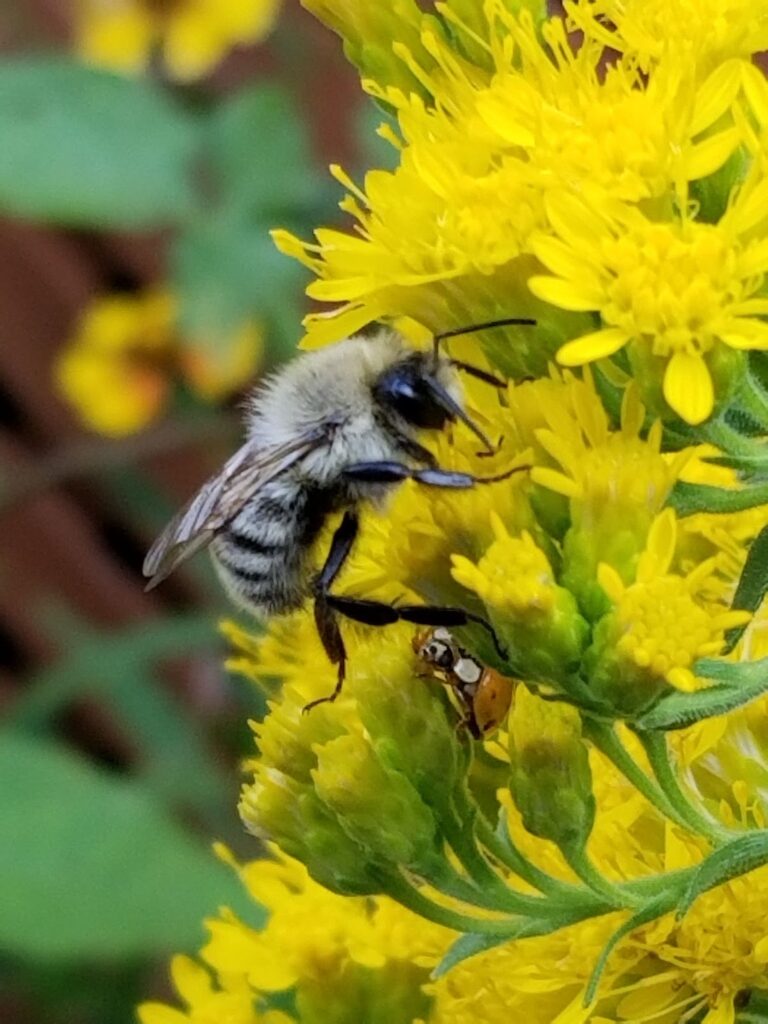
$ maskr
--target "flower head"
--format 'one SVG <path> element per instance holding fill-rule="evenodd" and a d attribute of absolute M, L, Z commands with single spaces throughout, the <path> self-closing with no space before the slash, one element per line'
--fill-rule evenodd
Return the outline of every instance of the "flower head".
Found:
<path fill-rule="evenodd" d="M 743 237 L 756 217 L 765 217 L 768 207 L 743 219 L 741 215 L 749 201 L 749 191 L 745 189 L 718 225 L 699 223 L 686 216 L 671 222 L 655 223 L 634 208 L 617 206 L 611 211 L 588 210 L 585 204 L 574 196 L 559 195 L 548 200 L 548 213 L 557 237 L 543 236 L 532 244 L 542 262 L 558 277 L 533 276 L 529 286 L 541 297 L 569 309 L 590 310 L 600 313 L 602 328 L 567 343 L 559 351 L 556 358 L 566 365 L 577 365 L 605 358 L 627 346 L 639 379 L 653 375 L 651 360 L 658 362 L 664 397 L 669 406 L 688 423 L 697 424 L 711 416 L 716 397 L 726 399 L 739 372 L 741 350 L 768 348 L 768 326 L 754 316 L 764 312 L 765 301 L 759 298 L 761 275 L 768 266 L 768 251 L 762 242 Z"/>
<path fill-rule="evenodd" d="M 663 680 L 681 690 L 692 690 L 698 685 L 691 667 L 698 658 L 721 653 L 725 630 L 748 623 L 751 613 L 719 607 L 709 600 L 707 584 L 714 570 L 713 561 L 703 561 L 687 576 L 670 571 L 675 558 L 677 539 L 677 525 L 674 513 L 668 509 L 655 520 L 648 534 L 648 546 L 639 559 L 635 582 L 626 587 L 616 571 L 604 563 L 598 569 L 598 580 L 616 606 L 601 622 L 599 644 L 610 650 L 611 668 L 601 667 L 596 674 L 618 673 L 627 689 L 632 689 L 631 676 L 638 676 L 659 682 Z"/>
<path fill-rule="evenodd" d="M 219 854 L 237 870 L 249 897 L 269 912 L 267 927 L 257 931 L 226 910 L 208 921 L 209 940 L 200 952 L 201 963 L 186 957 L 175 957 L 171 968 L 174 985 L 187 1007 L 186 1012 L 156 1003 L 143 1004 L 138 1013 L 142 1024 L 291 1024 L 296 1017 L 266 1008 L 273 993 L 293 990 L 301 1021 L 324 1021 L 330 1024 L 355 1024 L 354 1013 L 373 1014 L 380 1001 L 386 1000 L 391 1024 L 410 1024 L 415 1017 L 428 1011 L 429 1000 L 423 990 L 431 966 L 450 939 L 450 933 L 437 926 L 422 927 L 418 919 L 388 899 L 341 898 L 313 882 L 302 865 L 273 851 L 275 857 L 238 865 L 223 847 Z"/>

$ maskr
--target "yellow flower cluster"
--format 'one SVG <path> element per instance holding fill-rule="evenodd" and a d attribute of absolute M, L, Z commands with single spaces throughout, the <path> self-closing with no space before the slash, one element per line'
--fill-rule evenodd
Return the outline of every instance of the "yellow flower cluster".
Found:
<path fill-rule="evenodd" d="M 490 457 L 461 424 L 445 432 L 432 446 L 439 466 L 495 479 L 458 493 L 404 482 L 383 511 L 364 510 L 359 540 L 334 583 L 334 593 L 388 602 L 439 605 L 469 613 L 450 639 L 459 662 L 438 670 L 423 657 L 423 633 L 404 623 L 378 630 L 341 622 L 350 660 L 339 699 L 305 709 L 334 690 L 336 672 L 324 655 L 310 608 L 270 624 L 258 640 L 237 625 L 225 627 L 236 651 L 229 666 L 259 683 L 269 697 L 239 808 L 246 829 L 283 852 L 253 866 L 249 888 L 273 913 L 260 935 L 226 916 L 202 956 L 217 978 L 201 987 L 207 999 L 249 992 L 248 1024 L 279 1007 L 300 1024 L 460 1024 L 630 1022 L 734 1024 L 742 1007 L 764 1013 L 768 983 L 768 731 L 766 727 L 768 473 L 767 323 L 768 87 L 750 58 L 768 32 L 768 4 L 572 0 L 564 18 L 549 18 L 539 0 L 444 0 L 425 7 L 407 0 L 305 0 L 340 35 L 368 90 L 398 121 L 381 131 L 400 151 L 395 171 L 370 171 L 360 189 L 337 168 L 353 230 L 319 229 L 312 244 L 277 231 L 277 244 L 316 272 L 310 295 L 338 306 L 308 320 L 308 344 L 325 344 L 378 318 L 391 319 L 420 345 L 418 326 L 437 332 L 519 314 L 536 317 L 536 328 L 486 329 L 452 345 L 453 356 L 511 378 L 503 388 L 469 378 L 465 405 L 499 447 Z M 465 726 L 466 706 L 479 699 L 500 701 L 500 729 L 474 743 Z M 225 1023 L 223 1011 L 197 1015 L 185 1017 L 145 1016 L 144 1024 Z M 317 541 L 317 564 L 327 551 L 334 521 Z M 311 999 L 322 981 L 323 1016 Z"/>
<path fill-rule="evenodd" d="M 243 386 L 254 374 L 262 354 L 262 336 L 254 324 L 246 323 L 228 339 L 187 339 L 181 344 L 176 325 L 176 300 L 165 290 L 151 289 L 135 296 L 112 295 L 100 298 L 87 308 L 72 339 L 59 357 L 56 372 L 58 388 L 88 427 L 104 435 L 118 437 L 136 432 L 158 416 L 169 400 L 175 379 L 180 377 L 198 395 L 206 401 L 219 400 Z"/>
<path fill-rule="evenodd" d="M 279 7 L 279 0 L 77 0 L 75 25 L 77 50 L 86 61 L 124 73 L 133 73 L 147 69 L 156 58 L 160 59 L 163 68 L 171 77 L 183 80 L 195 79 L 209 72 L 233 46 L 239 43 L 256 43 L 265 37 L 273 26 Z"/>
<path fill-rule="evenodd" d="M 393 172 L 369 171 L 362 190 L 337 171 L 349 191 L 341 207 L 357 221 L 355 234 L 323 228 L 311 245 L 276 231 L 277 245 L 305 262 L 320 278 L 308 290 L 315 299 L 344 304 L 334 317 L 309 318 L 308 341 L 318 343 L 348 333 L 379 317 L 407 314 L 438 330 L 516 313 L 535 315 L 539 322 L 535 348 L 512 334 L 502 356 L 493 348 L 494 361 L 514 373 L 540 373 L 554 355 L 563 366 L 602 360 L 624 349 L 654 411 L 700 424 L 731 394 L 743 370 L 741 351 L 768 347 L 761 283 L 768 255 L 759 231 L 768 216 L 768 186 L 762 158 L 729 191 L 717 188 L 718 177 L 764 151 L 768 87 L 744 51 L 766 33 L 765 16 L 737 0 L 710 22 L 696 4 L 662 5 L 576 2 L 568 11 L 587 36 L 576 50 L 570 45 L 563 20 L 540 21 L 521 3 L 486 2 L 469 27 L 467 5 L 450 0 L 437 6 L 439 17 L 423 15 L 418 47 L 402 42 L 394 16 L 366 27 L 397 40 L 391 48 L 421 88 L 409 91 L 391 82 L 390 66 L 362 66 L 368 91 L 397 114 L 400 136 L 382 129 L 400 151 L 400 163 Z M 309 5 L 345 35 L 361 18 L 342 2 Z M 604 67 L 604 45 L 627 51 Z"/>
<path fill-rule="evenodd" d="M 140 1024 L 290 1024 L 296 1017 L 269 1007 L 277 994 L 295 988 L 295 1004 L 303 1022 L 355 1024 L 365 1020 L 407 1024 L 428 1010 L 430 1000 L 422 988 L 451 935 L 445 929 L 424 923 L 389 899 L 341 898 L 313 882 L 302 865 L 274 851 L 275 859 L 236 865 L 228 851 L 220 848 L 220 855 L 237 869 L 250 898 L 269 911 L 269 921 L 262 931 L 255 930 L 227 911 L 207 922 L 209 940 L 201 952 L 202 964 L 187 957 L 175 957 L 171 967 L 174 986 L 187 1008 L 180 1011 L 158 1003 L 146 1003 L 139 1008 Z M 366 1016 L 371 994 L 377 992 L 383 1002 L 377 1016 Z"/>

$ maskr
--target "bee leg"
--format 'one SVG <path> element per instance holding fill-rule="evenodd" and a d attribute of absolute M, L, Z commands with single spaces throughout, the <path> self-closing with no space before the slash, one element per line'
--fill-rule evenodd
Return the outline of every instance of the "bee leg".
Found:
<path fill-rule="evenodd" d="M 314 700 L 306 704 L 302 709 L 304 714 L 320 704 L 328 702 L 334 702 L 341 692 L 345 678 L 347 654 L 345 646 L 335 613 L 322 597 L 318 597 L 315 602 L 314 609 L 315 620 L 320 639 L 331 663 L 338 666 L 336 683 L 332 692 L 328 695 Z"/>
<path fill-rule="evenodd" d="M 427 486 L 451 489 L 469 489 L 478 484 L 498 482 L 531 467 L 519 466 L 500 474 L 484 477 L 478 477 L 468 473 L 449 470 L 438 467 L 426 468 L 416 468 L 394 461 L 356 463 L 346 467 L 343 474 L 346 479 L 357 482 L 378 484 L 397 483 L 410 479 Z"/>
<path fill-rule="evenodd" d="M 479 625 L 487 631 L 499 656 L 506 661 L 508 654 L 490 622 L 481 616 L 458 607 L 430 605 L 389 605 L 383 602 L 330 594 L 326 594 L 324 600 L 338 613 L 357 622 L 373 626 L 391 625 L 398 621 L 404 621 L 419 625 L 431 626 L 458 627 L 474 624 Z"/>
<path fill-rule="evenodd" d="M 347 511 L 334 535 L 329 552 L 323 566 L 315 580 L 313 586 L 315 596 L 314 609 L 315 622 L 320 640 L 331 663 L 338 666 L 337 682 L 332 693 L 327 696 L 308 703 L 303 709 L 305 713 L 315 706 L 327 702 L 333 702 L 341 692 L 345 678 L 347 653 L 335 612 L 328 600 L 327 592 L 341 569 L 352 548 L 358 532 L 359 524 L 357 516 L 353 512 Z"/>

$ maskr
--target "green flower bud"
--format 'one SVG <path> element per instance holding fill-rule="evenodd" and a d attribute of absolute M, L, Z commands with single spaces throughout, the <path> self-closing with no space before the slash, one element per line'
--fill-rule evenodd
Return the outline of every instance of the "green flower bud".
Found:
<path fill-rule="evenodd" d="M 466 775 L 469 759 L 469 746 L 459 738 L 456 712 L 449 707 L 443 686 L 417 677 L 420 667 L 411 649 L 411 629 L 404 631 L 393 631 L 391 638 L 382 638 L 380 655 L 376 660 L 361 664 L 355 678 L 355 691 L 360 719 L 368 734 L 377 758 L 387 771 L 398 772 L 409 781 L 428 806 L 445 807 L 450 801 L 455 788 Z"/>
<path fill-rule="evenodd" d="M 377 1024 L 412 1024 L 413 1020 L 427 1018 L 431 1001 L 421 988 L 428 980 L 428 970 L 404 960 L 387 962 L 382 968 L 373 969 L 351 962 L 345 964 L 341 973 L 320 976 L 302 984 L 297 993 L 296 1005 L 302 1024 Z"/>
<path fill-rule="evenodd" d="M 423 26 L 434 19 L 427 19 L 414 0 L 390 0 L 386 4 L 375 0 L 302 0 L 303 6 L 342 37 L 347 58 L 357 67 L 364 78 L 371 79 L 384 87 L 395 87 L 407 93 L 424 91 L 417 78 L 412 74 L 404 60 L 394 52 L 392 40 L 397 39 L 401 48 L 410 52 L 421 67 L 433 69 L 435 62 L 423 46 L 421 35 Z"/>
<path fill-rule="evenodd" d="M 366 858 L 385 867 L 402 865 L 427 876 L 438 860 L 442 861 L 441 846 L 436 823 L 432 813 L 410 781 L 398 771 L 384 766 L 366 739 L 356 735 L 346 735 L 333 740 L 318 750 L 318 766 L 313 775 L 317 795 L 335 814 L 346 834 L 364 850 Z"/>
<path fill-rule="evenodd" d="M 522 816 L 526 829 L 538 837 L 552 840 L 562 847 L 583 847 L 592 829 L 595 807 L 587 748 L 582 738 L 580 717 L 574 708 L 541 700 L 520 687 L 509 725 L 509 747 L 511 767 L 511 795 Z"/>
<path fill-rule="evenodd" d="M 486 604 L 489 617 L 502 641 L 510 649 L 515 675 L 566 689 L 570 676 L 579 664 L 588 636 L 588 628 L 571 593 L 557 584 L 547 556 L 525 530 L 519 538 L 510 536 L 500 518 L 492 512 L 491 521 L 496 538 L 476 565 L 464 556 L 453 556 L 453 575 L 456 580 L 477 593 Z"/>

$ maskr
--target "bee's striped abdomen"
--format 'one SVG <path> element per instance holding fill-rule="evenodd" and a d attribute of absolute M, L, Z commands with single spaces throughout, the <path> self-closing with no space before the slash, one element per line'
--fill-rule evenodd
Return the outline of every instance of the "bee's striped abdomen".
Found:
<path fill-rule="evenodd" d="M 212 551 L 219 573 L 231 595 L 257 612 L 265 615 L 280 614 L 297 609 L 306 597 L 308 584 L 306 563 L 308 546 L 314 538 L 325 514 L 323 502 L 313 504 L 313 493 L 289 479 L 280 479 L 264 487 L 217 536 L 212 545 Z"/>

